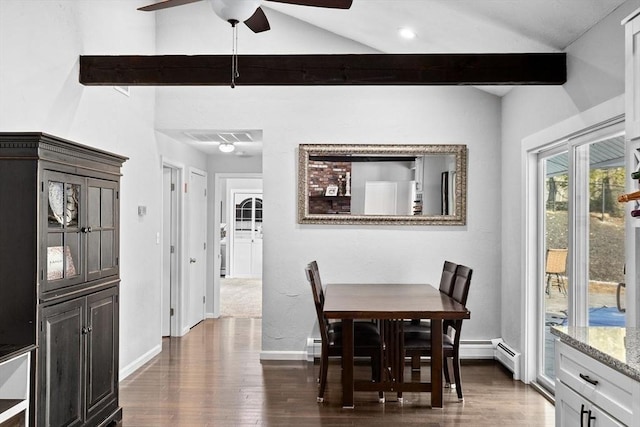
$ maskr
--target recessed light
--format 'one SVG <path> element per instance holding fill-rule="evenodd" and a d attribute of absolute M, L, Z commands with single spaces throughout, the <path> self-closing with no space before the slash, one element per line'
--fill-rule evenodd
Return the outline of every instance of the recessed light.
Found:
<path fill-rule="evenodd" d="M 407 39 L 414 39 L 416 36 L 416 34 L 411 28 L 405 27 L 399 29 L 399 34 L 402 38 Z"/>

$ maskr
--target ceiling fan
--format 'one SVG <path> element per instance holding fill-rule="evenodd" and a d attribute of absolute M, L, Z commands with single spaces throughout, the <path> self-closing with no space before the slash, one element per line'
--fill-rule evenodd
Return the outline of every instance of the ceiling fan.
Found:
<path fill-rule="evenodd" d="M 263 0 L 213 0 L 209 0 L 214 11 L 219 17 L 228 22 L 234 27 L 240 22 L 244 22 L 253 32 L 258 33 L 269 30 L 270 26 L 266 16 L 260 5 Z M 264 0 L 282 3 L 328 8 L 345 9 L 349 9 L 352 4 L 352 0 Z M 196 2 L 202 0 L 165 0 L 160 2 L 139 8 L 137 10 L 146 11 L 154 11 Z"/>

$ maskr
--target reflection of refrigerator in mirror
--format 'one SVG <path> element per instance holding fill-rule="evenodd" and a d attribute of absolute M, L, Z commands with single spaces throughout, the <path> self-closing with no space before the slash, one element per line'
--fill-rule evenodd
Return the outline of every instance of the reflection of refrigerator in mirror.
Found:
<path fill-rule="evenodd" d="M 413 210 L 413 205 L 416 195 L 415 190 L 416 186 L 415 181 L 366 181 L 365 186 L 364 215 L 411 215 Z"/>

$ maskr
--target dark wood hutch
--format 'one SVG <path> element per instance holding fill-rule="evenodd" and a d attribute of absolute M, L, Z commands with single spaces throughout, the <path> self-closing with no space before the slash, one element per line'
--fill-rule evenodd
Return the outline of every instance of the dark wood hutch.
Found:
<path fill-rule="evenodd" d="M 31 395 L 29 409 L 31 423 L 40 426 L 103 425 L 121 420 L 122 412 L 118 402 L 119 307 L 119 202 L 121 167 L 127 158 L 39 132 L 24 133 L 0 133 L 0 346 L 31 351 Z"/>

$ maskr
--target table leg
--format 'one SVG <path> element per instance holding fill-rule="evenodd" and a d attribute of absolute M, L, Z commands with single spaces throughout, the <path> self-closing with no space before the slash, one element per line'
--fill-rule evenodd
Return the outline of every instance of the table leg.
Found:
<path fill-rule="evenodd" d="M 443 408 L 443 386 L 442 382 L 443 364 L 443 349 L 442 345 L 443 335 L 443 323 L 442 319 L 431 319 L 431 347 L 432 351 L 431 360 L 431 385 L 432 389 L 431 396 L 431 402 L 432 408 Z"/>
<path fill-rule="evenodd" d="M 343 408 L 354 408 L 354 380 L 353 376 L 354 362 L 354 342 L 353 319 L 342 319 L 342 374 Z"/>

